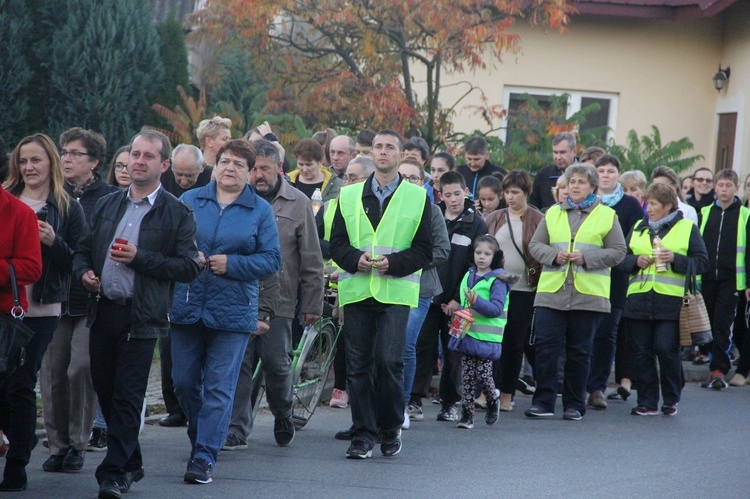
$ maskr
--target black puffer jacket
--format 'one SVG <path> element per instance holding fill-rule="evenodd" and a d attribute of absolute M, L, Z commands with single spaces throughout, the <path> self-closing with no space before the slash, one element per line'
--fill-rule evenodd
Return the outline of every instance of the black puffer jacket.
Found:
<path fill-rule="evenodd" d="M 94 171 L 95 180 L 90 186 L 86 187 L 81 195 L 77 197 L 74 195 L 73 186 L 66 182 L 65 187 L 66 192 L 82 206 L 85 217 L 86 225 L 86 230 L 88 231 L 96 202 L 102 197 L 106 195 L 120 190 L 116 187 L 108 184 Z M 82 285 L 79 279 L 72 279 L 69 289 L 69 294 L 66 306 L 64 308 L 64 312 L 71 316 L 80 316 L 86 314 L 87 309 L 88 293 Z"/>
<path fill-rule="evenodd" d="M 191 209 L 163 189 L 159 193 L 153 206 L 142 220 L 136 256 L 129 266 L 135 273 L 132 307 L 132 318 L 131 335 L 135 338 L 154 338 L 166 335 L 169 330 L 168 313 L 171 307 L 175 281 L 190 282 L 196 277 L 199 271 L 196 241 L 196 222 Z M 88 269 L 100 276 L 119 222 L 124 215 L 127 207 L 127 191 L 120 191 L 103 197 L 96 204 L 91 223 L 91 229 L 74 255 L 73 269 L 75 278 L 79 283 Z M 90 294 L 88 326 L 92 324 L 96 316 L 96 294 Z"/>
<path fill-rule="evenodd" d="M 645 320 L 679 320 L 680 311 L 682 304 L 682 297 L 668 296 L 651 291 L 644 293 L 634 293 L 627 297 L 623 316 L 630 319 Z M 688 248 L 688 255 L 683 255 L 675 253 L 672 268 L 675 273 L 683 275 L 687 272 L 688 262 L 692 260 L 695 270 L 698 275 L 704 272 L 708 265 L 708 254 L 699 230 L 696 226 L 692 224 Z M 619 264 L 618 269 L 632 276 L 637 274 L 640 270 L 636 263 L 638 256 L 633 254 L 629 244 L 634 232 L 640 233 L 649 230 L 648 219 L 647 217 L 628 234 L 626 242 L 628 249 L 625 259 Z M 658 232 L 659 237 L 663 239 L 677 222 L 683 218 L 681 211 L 671 222 L 662 226 Z"/>

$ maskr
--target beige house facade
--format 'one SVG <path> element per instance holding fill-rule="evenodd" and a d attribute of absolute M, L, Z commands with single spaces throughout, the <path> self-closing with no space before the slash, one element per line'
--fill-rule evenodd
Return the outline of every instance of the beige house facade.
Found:
<path fill-rule="evenodd" d="M 699 165 L 716 170 L 728 166 L 743 174 L 750 173 L 750 0 L 590 0 L 581 0 L 573 5 L 580 11 L 572 19 L 567 33 L 549 32 L 519 22 L 513 29 L 521 36 L 522 53 L 508 55 L 483 72 L 449 76 L 456 81 L 467 80 L 483 90 L 491 103 L 502 103 L 507 110 L 520 95 L 526 92 L 541 99 L 552 94 L 570 93 L 569 114 L 594 101 L 603 108 L 595 119 L 611 128 L 608 138 L 624 145 L 629 130 L 634 129 L 639 135 L 650 134 L 652 124 L 659 128 L 664 142 L 687 137 L 695 143 L 695 153 L 706 157 Z M 466 107 L 455 118 L 456 130 L 469 132 L 484 126 Z M 720 68 L 730 68 L 729 77 L 723 89 L 717 92 L 712 79 Z M 445 102 L 454 100 L 466 89 L 460 86 L 442 91 Z M 505 129 L 498 133 L 505 140 Z M 479 103 L 464 101 L 468 106 Z"/>

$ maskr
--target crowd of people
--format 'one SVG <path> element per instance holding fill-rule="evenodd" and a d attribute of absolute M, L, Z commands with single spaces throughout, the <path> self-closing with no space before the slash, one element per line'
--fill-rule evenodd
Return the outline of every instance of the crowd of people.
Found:
<path fill-rule="evenodd" d="M 219 452 L 246 449 L 253 423 L 252 378 L 256 359 L 261 359 L 276 444 L 287 447 L 295 437 L 290 351 L 303 328 L 330 314 L 344 327 L 336 349 L 331 407 L 351 408 L 352 425 L 335 436 L 350 441 L 346 458 L 369 459 L 377 443 L 386 458 L 402 451 L 402 431 L 423 418 L 433 376 L 439 371 L 438 419 L 471 430 L 479 406 L 489 426 L 515 407 L 517 389 L 534 396 L 523 414 L 529 418 L 553 418 L 560 396 L 563 420 L 580 421 L 589 408 L 604 410 L 612 400 L 626 401 L 636 391 L 633 416 L 676 415 L 684 383 L 682 360 L 709 365 L 704 388 L 744 387 L 750 374 L 748 326 L 747 236 L 750 214 L 735 171 L 700 168 L 682 180 L 668 166 L 657 167 L 649 180 L 640 171 L 623 171 L 619 159 L 596 147 L 582 149 L 571 132 L 557 133 L 551 150 L 554 162 L 532 177 L 522 169 L 507 170 L 491 163 L 487 141 L 475 136 L 465 144 L 463 165 L 446 151 L 433 154 L 422 137 L 403 138 L 393 130 L 363 131 L 353 138 L 328 129 L 294 145 L 297 169 L 290 172 L 285 152 L 267 122 L 232 141 L 229 119 L 218 117 L 202 121 L 196 132 L 201 148 L 185 143 L 174 148 L 160 132 L 144 129 L 112 154 L 108 167 L 106 138 L 95 131 L 72 127 L 55 142 L 41 133 L 22 139 L 11 152 L 0 194 L 0 313 L 8 314 L 13 306 L 10 269 L 16 274 L 27 326 L 36 332 L 26 348 L 26 362 L 0 380 L 0 449 L 6 459 L 0 491 L 21 491 L 27 487 L 27 465 L 36 444 L 36 384 L 39 377 L 49 457 L 43 464 L 44 472 L 81 471 L 87 450 L 106 452 L 95 472 L 100 498 L 118 498 L 146 475 L 139 440 L 152 357 L 158 342 L 166 414 L 158 423 L 166 427 L 186 427 L 190 448 L 184 482 L 211 483 Z M 701 284 L 714 340 L 697 348 L 680 346 L 679 321 L 686 284 L 694 275 Z M 335 311 L 324 301 L 326 275 L 338 293 Z M 613 365 L 617 387 L 606 392 Z"/>

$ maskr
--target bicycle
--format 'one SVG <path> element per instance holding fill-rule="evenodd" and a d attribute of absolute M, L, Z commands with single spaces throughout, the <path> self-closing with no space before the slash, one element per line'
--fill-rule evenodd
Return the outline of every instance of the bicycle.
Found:
<path fill-rule="evenodd" d="M 293 399 L 292 418 L 296 430 L 305 426 L 314 413 L 327 383 L 328 373 L 333 362 L 335 347 L 341 328 L 337 328 L 331 317 L 322 317 L 314 323 L 306 327 L 298 346 L 290 352 L 292 356 L 292 368 Z M 252 403 L 252 414 L 253 420 L 259 409 L 261 401 L 265 393 L 265 382 L 260 359 L 258 361 L 253 374 L 251 399 Z"/>

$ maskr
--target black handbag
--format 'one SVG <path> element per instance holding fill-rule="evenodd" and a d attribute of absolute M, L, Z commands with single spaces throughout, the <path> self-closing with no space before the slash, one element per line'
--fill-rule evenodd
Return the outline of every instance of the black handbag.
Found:
<path fill-rule="evenodd" d="M 24 313 L 20 300 L 16 275 L 13 265 L 8 263 L 14 305 L 9 316 L 0 312 L 0 380 L 7 378 L 18 367 L 24 365 L 26 358 L 26 346 L 35 333 L 23 323 Z"/>

